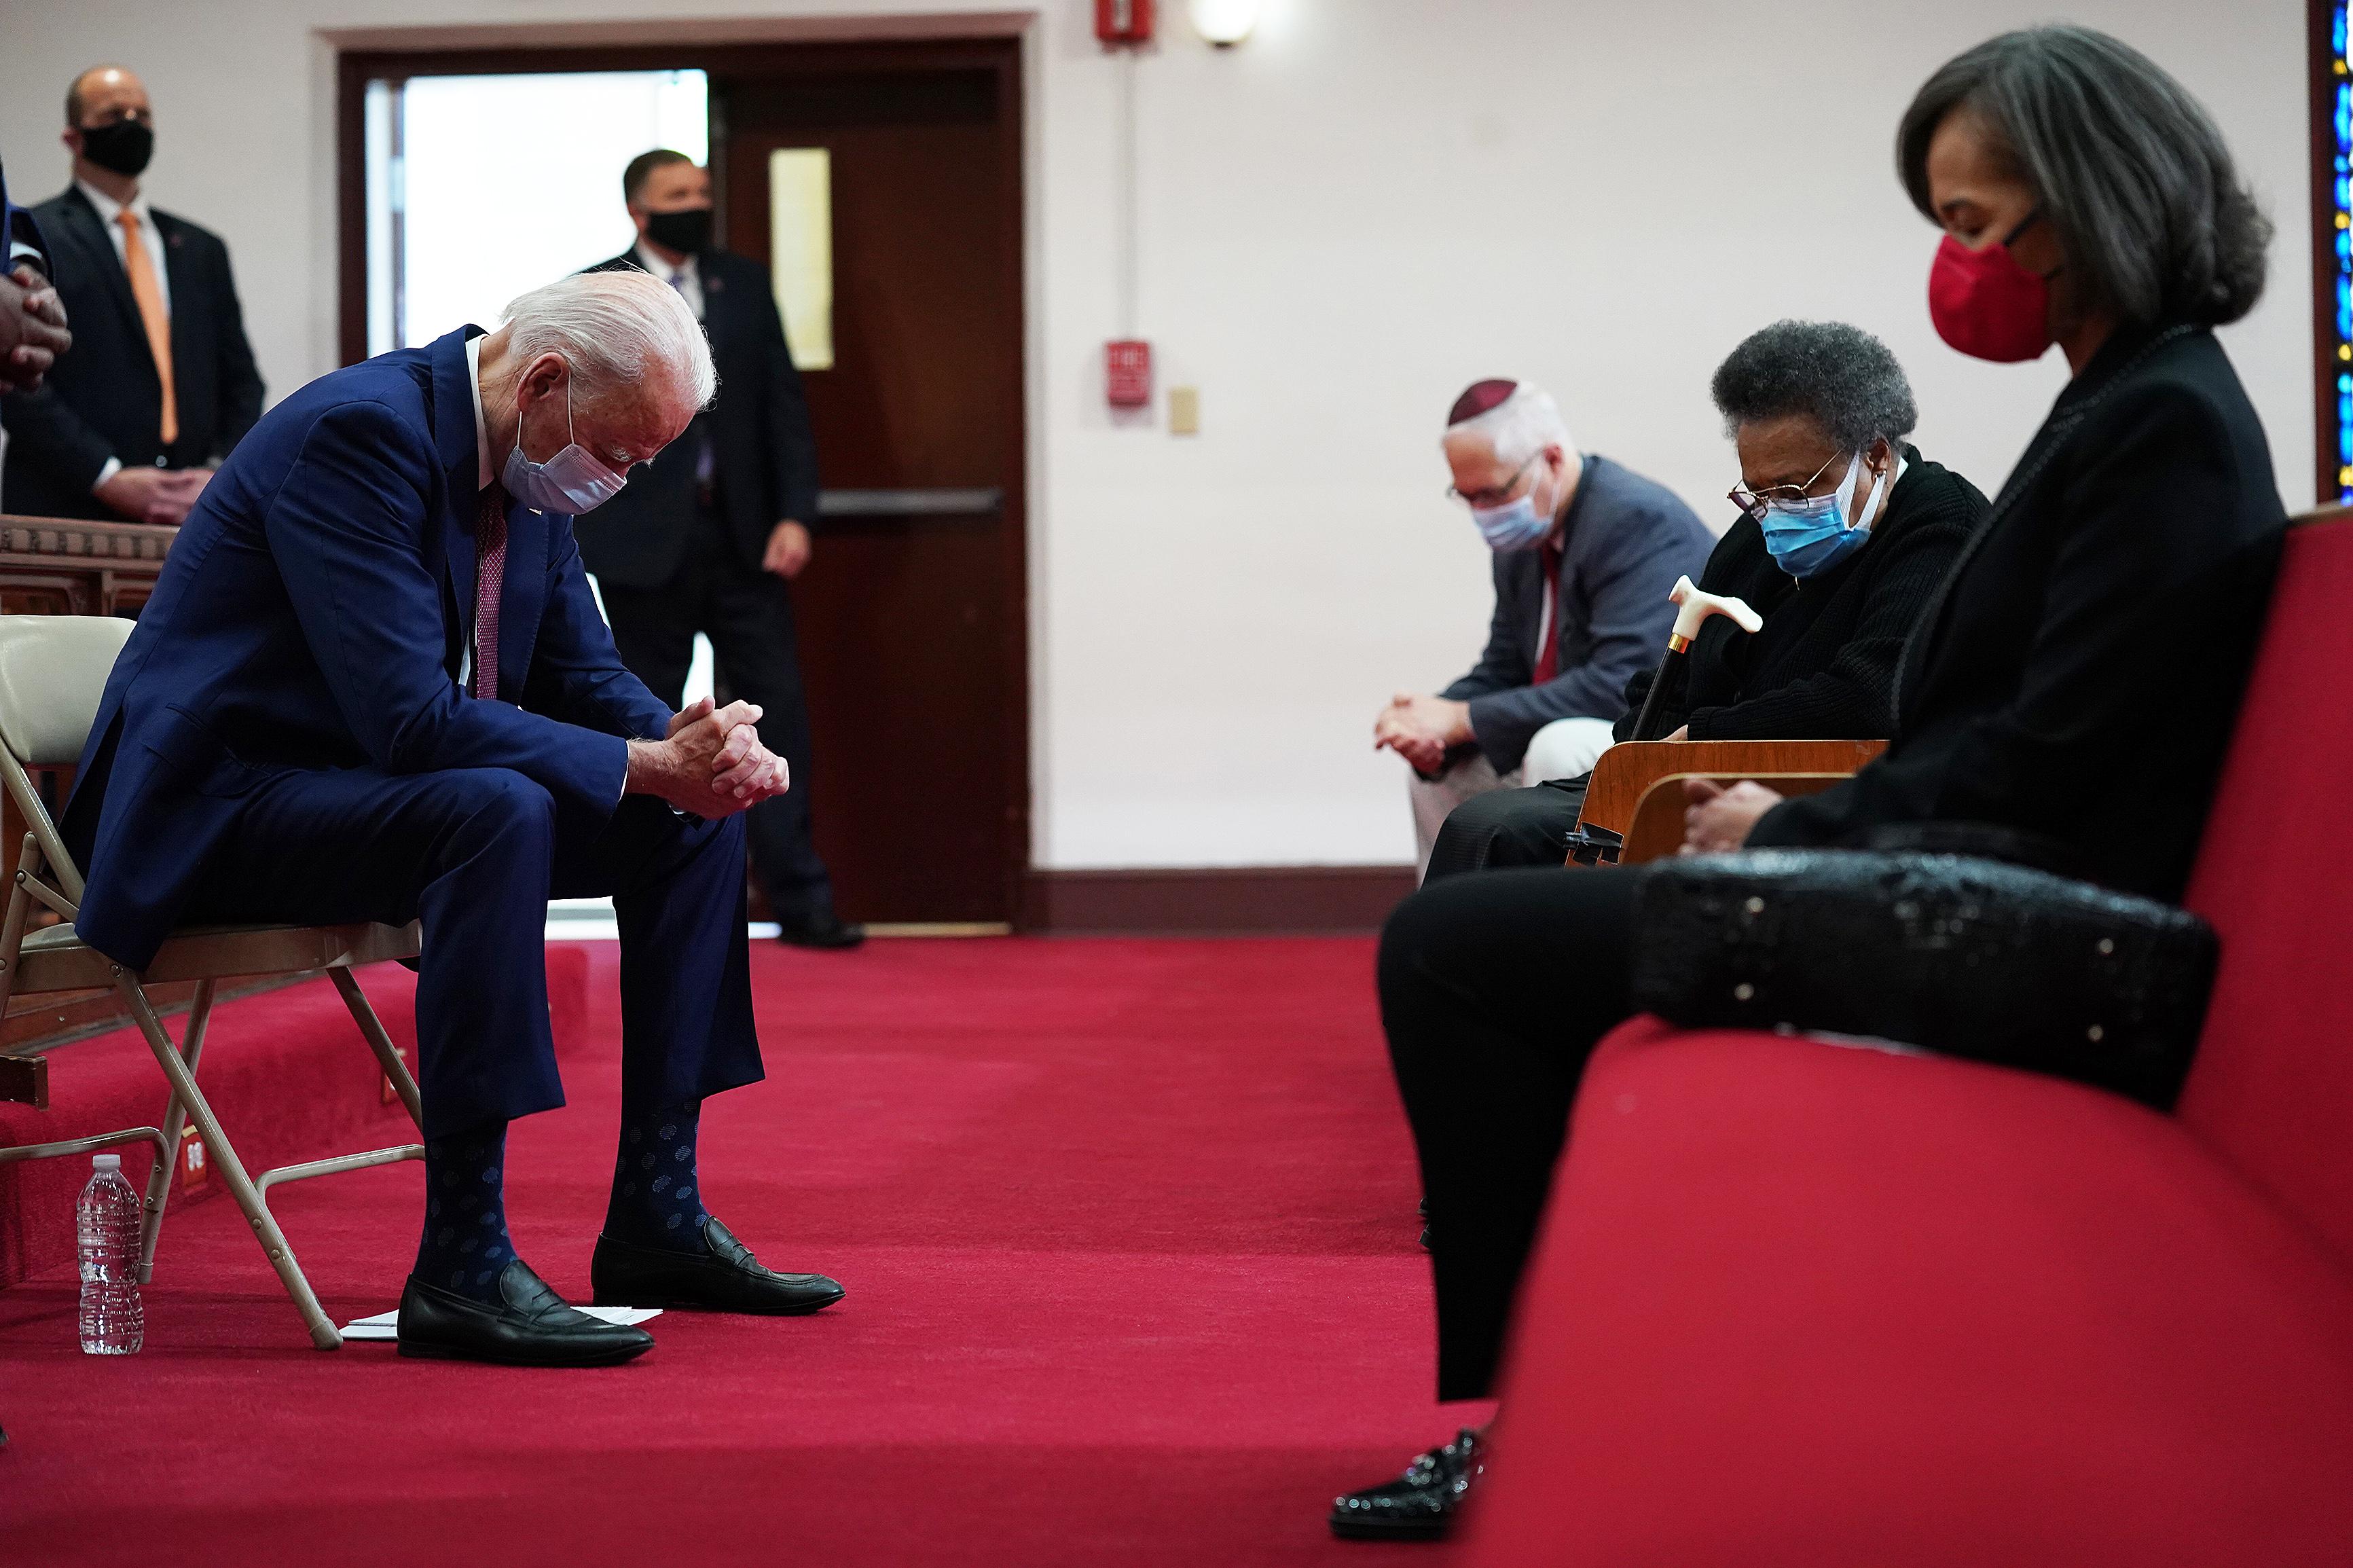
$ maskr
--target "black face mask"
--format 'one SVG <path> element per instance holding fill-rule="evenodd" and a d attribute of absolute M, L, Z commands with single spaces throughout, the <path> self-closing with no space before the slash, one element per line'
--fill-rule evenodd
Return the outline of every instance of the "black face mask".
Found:
<path fill-rule="evenodd" d="M 709 247 L 712 235 L 713 213 L 712 208 L 703 207 L 648 214 L 647 236 L 656 243 L 672 251 L 691 255 L 700 253 Z"/>
<path fill-rule="evenodd" d="M 149 165 L 153 149 L 154 132 L 144 121 L 125 119 L 108 125 L 80 128 L 83 158 L 100 168 L 129 178 L 138 176 Z"/>

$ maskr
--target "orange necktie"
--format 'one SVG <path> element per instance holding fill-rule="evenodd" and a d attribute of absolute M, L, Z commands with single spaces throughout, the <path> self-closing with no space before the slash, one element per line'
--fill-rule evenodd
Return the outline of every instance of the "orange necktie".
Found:
<path fill-rule="evenodd" d="M 176 440 L 178 431 L 169 320 L 152 258 L 148 256 L 140 222 L 127 206 L 116 214 L 125 236 L 124 265 L 156 367 L 161 387 L 160 442 L 167 448 Z"/>

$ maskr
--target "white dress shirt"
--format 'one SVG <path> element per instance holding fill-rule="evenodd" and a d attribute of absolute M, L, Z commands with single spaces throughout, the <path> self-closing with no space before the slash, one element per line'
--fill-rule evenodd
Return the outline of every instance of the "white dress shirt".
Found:
<path fill-rule="evenodd" d="M 678 289 L 698 321 L 704 319 L 704 297 L 696 257 L 690 255 L 676 268 L 652 252 L 642 240 L 633 249 L 631 255 L 638 265 L 657 279 Z"/>
<path fill-rule="evenodd" d="M 492 482 L 492 471 L 480 380 L 480 360 L 485 337 L 475 337 L 468 341 L 465 346 L 478 447 L 478 490 L 487 490 Z"/>
<path fill-rule="evenodd" d="M 139 227 L 167 319 L 171 310 L 171 296 L 164 241 L 143 193 L 137 195 L 128 207 Z M 76 186 L 97 211 L 121 264 L 128 271 L 127 241 L 119 217 L 125 206 L 90 183 L 77 179 Z M 119 458 L 110 456 L 92 483 L 93 494 L 104 487 L 123 467 Z"/>
<path fill-rule="evenodd" d="M 164 239 L 142 192 L 129 204 L 129 209 L 138 224 L 167 317 L 171 310 L 171 291 Z M 77 187 L 97 211 L 121 264 L 128 267 L 126 239 L 119 217 L 125 206 L 89 183 L 77 180 Z"/>

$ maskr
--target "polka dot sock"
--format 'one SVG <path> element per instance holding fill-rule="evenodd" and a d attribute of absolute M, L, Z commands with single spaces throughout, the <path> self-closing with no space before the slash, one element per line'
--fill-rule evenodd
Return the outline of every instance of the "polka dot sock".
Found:
<path fill-rule="evenodd" d="M 644 1109 L 625 1105 L 614 1179 L 604 1230 L 615 1239 L 640 1246 L 691 1251 L 702 1248 L 702 1225 L 709 1216 L 701 1200 L 696 1155 L 700 1105 Z"/>
<path fill-rule="evenodd" d="M 426 1142 L 427 1215 L 415 1272 L 418 1280 L 478 1300 L 495 1300 L 497 1278 L 514 1256 L 506 1224 L 503 1207 L 502 1165 L 507 1124 L 501 1121 L 488 1128 Z"/>

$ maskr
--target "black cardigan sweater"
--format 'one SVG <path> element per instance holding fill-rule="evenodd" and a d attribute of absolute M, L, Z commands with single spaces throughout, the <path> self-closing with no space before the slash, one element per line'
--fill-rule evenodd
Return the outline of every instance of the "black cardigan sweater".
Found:
<path fill-rule="evenodd" d="M 2285 518 L 2262 426 L 2223 350 L 2206 329 L 2181 325 L 2121 330 L 2067 386 L 1906 648 L 1898 674 L 1896 735 L 1888 753 L 1841 786 L 1775 807 L 1751 831 L 1751 847 L 1865 843 L 1877 826 L 1930 820 L 1985 822 L 2043 837 L 2073 854 L 2088 878 L 2122 889 L 2177 901 L 2186 883 L 2269 602 Z"/>
<path fill-rule="evenodd" d="M 1687 724 L 1691 740 L 1774 739 L 1881 739 L 1894 733 L 1893 689 L 1903 646 L 1966 542 L 1989 509 L 1985 497 L 1968 480 L 1905 447 L 1905 468 L 1867 542 L 1832 568 L 1801 583 L 1784 572 L 1767 551 L 1759 524 L 1745 516 L 1717 542 L 1698 584 L 1708 593 L 1741 597 L 1766 620 L 1762 631 L 1747 635 L 1725 617 L 1711 617 L 1695 636 L 1680 686 L 1667 694 L 1659 735 Z M 1655 674 L 1644 669 L 1627 687 L 1628 713 L 1617 725 L 1617 739 L 1628 739 Z"/>

